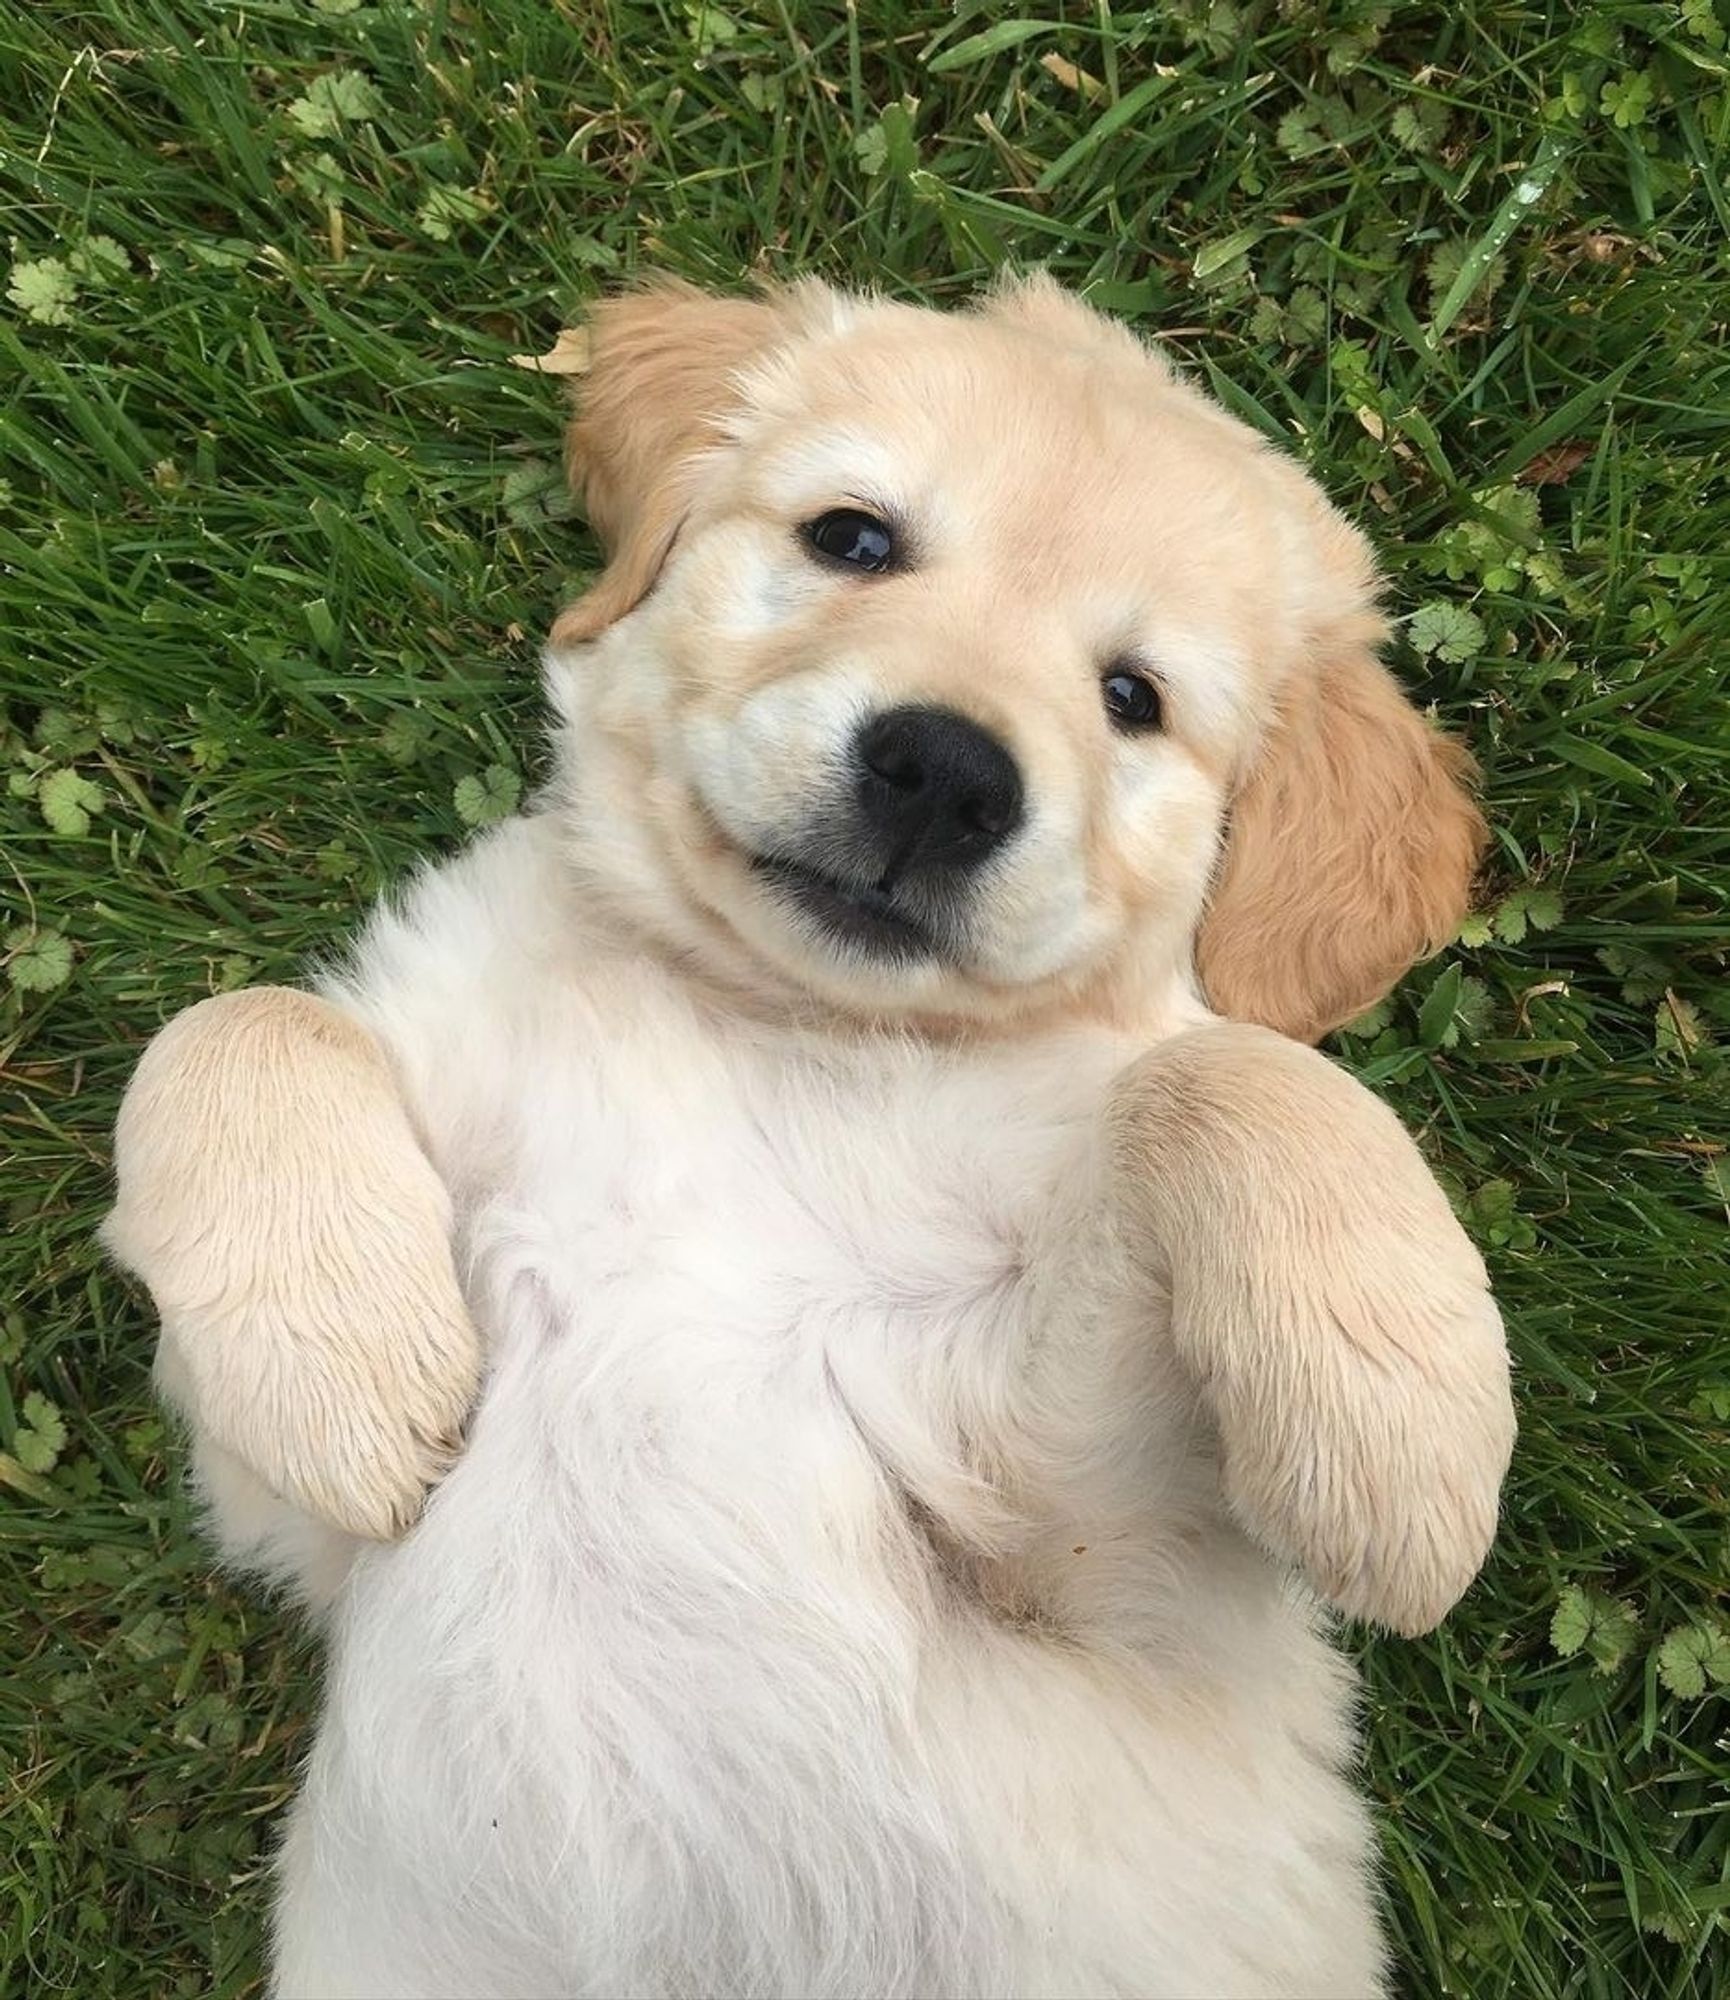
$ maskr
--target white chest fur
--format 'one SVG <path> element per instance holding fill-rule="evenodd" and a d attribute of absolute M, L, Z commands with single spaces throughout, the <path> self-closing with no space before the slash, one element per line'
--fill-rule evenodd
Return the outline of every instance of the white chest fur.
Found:
<path fill-rule="evenodd" d="M 406 916 L 374 932 L 351 993 L 396 1053 L 435 1159 L 457 1197 L 472 1300 L 494 1358 L 467 1452 L 410 1539 L 359 1563 L 334 1629 L 329 1708 L 287 1853 L 279 1955 L 282 1992 L 585 1994 L 1368 1994 L 1379 1990 L 1360 1812 L 1336 1771 L 1346 1746 L 1346 1683 L 1301 1605 L 1220 1516 L 1206 1437 L 1161 1345 L 1160 1301 L 1136 1298 L 1092 1228 L 1094 1120 L 1124 1049 L 1101 1036 L 986 1058 L 897 1042 L 842 1049 L 715 1021 L 658 971 L 579 958 L 557 938 L 544 841 L 520 828 L 427 883 Z"/>

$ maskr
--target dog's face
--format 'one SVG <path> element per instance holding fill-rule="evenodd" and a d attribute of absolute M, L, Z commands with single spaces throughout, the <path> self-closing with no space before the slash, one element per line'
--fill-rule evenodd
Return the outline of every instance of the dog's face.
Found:
<path fill-rule="evenodd" d="M 1477 830 L 1451 758 L 1373 661 L 1372 570 L 1359 542 L 1298 473 L 1118 327 L 1041 282 L 951 316 L 800 287 L 762 302 L 710 300 L 679 289 L 640 294 L 600 308 L 572 459 L 613 560 L 605 578 L 554 627 L 551 680 L 566 717 L 564 790 L 582 866 L 633 918 L 726 977 L 874 1015 L 1003 1020 L 1089 1004 L 1124 1019 L 1174 1022 L 1199 1013 L 1196 955 L 1216 1006 L 1312 1035 L 1376 996 L 1462 909 Z M 1232 924 L 1262 928 L 1266 961 Z"/>

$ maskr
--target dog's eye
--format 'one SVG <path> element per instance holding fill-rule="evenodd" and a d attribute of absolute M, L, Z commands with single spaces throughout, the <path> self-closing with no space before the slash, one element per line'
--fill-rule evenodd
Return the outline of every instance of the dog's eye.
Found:
<path fill-rule="evenodd" d="M 1162 702 L 1157 688 L 1144 674 L 1126 665 L 1118 664 L 1102 680 L 1103 697 L 1108 715 L 1114 726 L 1127 732 L 1140 732 L 1158 729 L 1162 720 Z"/>
<path fill-rule="evenodd" d="M 886 571 L 895 559 L 896 551 L 892 530 L 886 522 L 859 509 L 838 509 L 827 512 L 805 525 L 801 533 L 810 546 L 828 559 L 875 573 Z"/>

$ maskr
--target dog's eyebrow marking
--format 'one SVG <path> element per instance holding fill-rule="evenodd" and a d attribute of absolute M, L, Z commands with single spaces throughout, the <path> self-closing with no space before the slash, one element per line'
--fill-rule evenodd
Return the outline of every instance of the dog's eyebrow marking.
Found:
<path fill-rule="evenodd" d="M 1121 648 L 1122 657 L 1135 661 L 1177 710 L 1194 745 L 1217 753 L 1233 750 L 1247 722 L 1249 689 L 1245 661 L 1237 644 L 1220 633 L 1184 629 L 1150 618 L 1141 625 L 1142 641 Z"/>
<path fill-rule="evenodd" d="M 878 506 L 902 484 L 896 460 L 881 442 L 855 429 L 841 426 L 772 447 L 766 455 L 762 478 L 769 492 L 787 504 L 813 506 L 847 490 L 853 498 L 868 490 Z"/>

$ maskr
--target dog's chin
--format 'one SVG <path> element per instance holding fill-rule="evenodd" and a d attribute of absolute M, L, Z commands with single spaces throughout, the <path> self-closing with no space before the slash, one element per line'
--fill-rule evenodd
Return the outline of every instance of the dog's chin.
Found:
<path fill-rule="evenodd" d="M 869 883 L 849 883 L 804 861 L 783 855 L 751 856 L 751 872 L 795 923 L 803 936 L 816 939 L 829 955 L 871 971 L 910 971 L 921 966 L 953 966 L 956 956 L 953 944 L 939 935 L 932 925 L 900 904 L 892 892 Z"/>
<path fill-rule="evenodd" d="M 894 897 L 784 856 L 754 856 L 737 848 L 717 870 L 713 859 L 700 888 L 692 884 L 691 903 L 710 928 L 706 950 L 690 938 L 698 961 L 709 956 L 716 975 L 778 1004 L 811 1002 L 864 1021 L 914 1023 L 922 1028 L 1009 1025 L 1038 1011 L 1067 986 L 1063 971 L 1031 978 L 994 976 L 971 957 L 971 941 L 959 924 L 953 931 L 895 904 Z"/>
<path fill-rule="evenodd" d="M 656 928 L 677 938 L 696 966 L 706 964 L 717 978 L 782 1002 L 810 1001 L 863 1017 L 936 1023 L 1007 1021 L 1038 1007 L 1066 970 L 1043 963 L 1030 974 L 993 963 L 988 913 L 972 911 L 966 894 L 887 888 L 804 844 L 762 844 L 741 839 L 706 810 L 695 820 L 695 832 L 661 857 Z"/>
<path fill-rule="evenodd" d="M 803 998 L 849 1013 L 875 1018 L 970 1019 L 995 1010 L 971 974 L 961 930 L 858 878 L 851 881 L 785 849 L 760 853 L 728 841 L 723 849 L 711 845 L 704 867 L 687 884 L 686 894 L 727 939 L 712 935 L 717 971 L 791 1000 Z"/>

